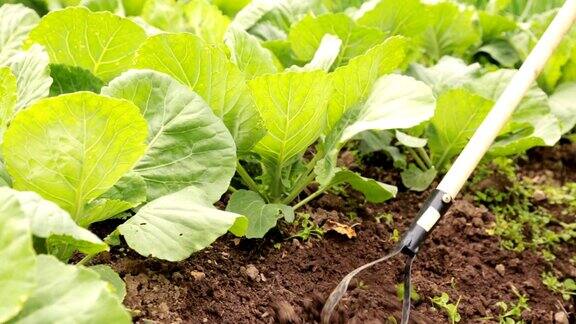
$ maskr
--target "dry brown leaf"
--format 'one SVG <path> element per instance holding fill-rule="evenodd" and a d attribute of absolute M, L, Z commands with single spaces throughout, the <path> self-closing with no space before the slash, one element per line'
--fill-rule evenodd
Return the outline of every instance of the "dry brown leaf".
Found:
<path fill-rule="evenodd" d="M 349 238 L 351 239 L 357 236 L 356 232 L 353 227 L 348 225 L 337 222 L 331 220 L 327 220 L 325 224 L 323 225 L 323 229 L 326 231 L 333 231 L 340 234 L 345 235 Z"/>

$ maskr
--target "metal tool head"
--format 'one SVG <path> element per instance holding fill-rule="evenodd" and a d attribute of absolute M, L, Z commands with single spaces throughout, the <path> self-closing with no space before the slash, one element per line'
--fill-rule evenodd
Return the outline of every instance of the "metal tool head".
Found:
<path fill-rule="evenodd" d="M 408 323 L 410 308 L 411 275 L 411 270 L 412 262 L 415 256 L 414 254 L 403 252 L 403 244 L 398 244 L 390 253 L 381 258 L 357 268 L 344 277 L 338 285 L 332 292 L 328 298 L 321 312 L 321 324 L 328 324 L 333 313 L 337 305 L 346 293 L 349 285 L 352 279 L 361 272 L 380 263 L 390 259 L 400 254 L 404 254 L 407 255 L 403 273 L 404 291 L 403 300 L 402 323 Z"/>

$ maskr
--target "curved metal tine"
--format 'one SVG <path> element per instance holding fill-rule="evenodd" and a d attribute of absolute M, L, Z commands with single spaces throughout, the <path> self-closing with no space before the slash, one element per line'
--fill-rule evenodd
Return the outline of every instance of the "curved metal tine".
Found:
<path fill-rule="evenodd" d="M 321 324 L 328 324 L 330 320 L 332 314 L 335 308 L 346 292 L 350 282 L 354 277 L 362 271 L 375 265 L 391 258 L 400 253 L 402 248 L 401 246 L 396 246 L 390 253 L 381 258 L 366 264 L 362 266 L 357 268 L 344 277 L 338 285 L 332 292 L 328 298 L 322 310 L 321 315 Z"/>
<path fill-rule="evenodd" d="M 403 298 L 402 317 L 401 324 L 408 324 L 410 314 L 411 300 L 411 267 L 415 256 L 408 255 L 406 261 L 404 272 L 404 287 Z"/>

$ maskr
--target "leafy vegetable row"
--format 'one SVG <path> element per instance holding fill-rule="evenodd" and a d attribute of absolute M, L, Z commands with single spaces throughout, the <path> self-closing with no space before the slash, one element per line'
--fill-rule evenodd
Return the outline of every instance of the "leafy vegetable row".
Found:
<path fill-rule="evenodd" d="M 83 262 L 123 240 L 140 254 L 175 261 L 185 259 L 227 232 L 250 238 L 262 237 L 281 220 L 292 222 L 294 211 L 334 186 L 349 185 L 371 202 L 383 202 L 396 196 L 397 187 L 364 177 L 337 164 L 339 152 L 348 142 L 365 152 L 384 151 L 402 171 L 403 186 L 424 191 L 458 154 L 544 30 L 562 1 L 485 0 L 428 4 L 417 0 L 232 1 L 116 0 L 21 0 L 35 10 L 14 3 L 0 6 L 0 137 L 1 141 L 0 196 L 0 244 L 0 258 L 12 261 L 0 266 L 0 290 L 14 292 L 0 298 L 0 321 L 32 322 L 41 316 L 78 316 L 59 313 L 58 305 L 47 305 L 60 290 L 68 292 L 71 301 L 81 292 L 68 287 L 87 285 L 85 297 L 100 296 L 105 307 L 91 313 L 92 321 L 130 321 L 121 304 L 121 281 L 107 268 L 72 267 L 64 264 L 77 252 L 87 255 Z M 490 151 L 493 156 L 519 154 L 534 146 L 553 145 L 564 135 L 570 137 L 576 122 L 576 29 L 566 39 Z M 126 220 L 103 241 L 87 230 L 92 224 L 114 218 Z M 213 207 L 226 191 L 232 192 L 225 211 Z M 84 306 L 98 308 L 100 302 Z"/>

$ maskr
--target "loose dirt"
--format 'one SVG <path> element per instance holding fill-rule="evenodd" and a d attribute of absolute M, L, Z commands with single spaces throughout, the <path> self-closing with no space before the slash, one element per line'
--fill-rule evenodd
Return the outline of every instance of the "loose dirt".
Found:
<path fill-rule="evenodd" d="M 401 191 L 396 199 L 382 204 L 364 203 L 358 194 L 351 192 L 339 195 L 327 194 L 304 209 L 320 226 L 329 221 L 351 226 L 357 235 L 353 239 L 330 230 L 323 238 L 313 238 L 307 241 L 287 237 L 276 230 L 263 240 L 240 240 L 230 236 L 222 237 L 209 248 L 182 262 L 172 263 L 141 257 L 125 247 L 117 247 L 95 261 L 109 264 L 120 273 L 127 285 L 126 306 L 133 310 L 135 322 L 147 323 L 317 323 L 324 300 L 341 278 L 356 267 L 380 257 L 394 245 L 394 229 L 401 233 L 407 228 L 427 194 Z M 414 263 L 413 284 L 421 299 L 413 306 L 412 323 L 448 323 L 446 315 L 432 305 L 430 298 L 447 292 L 454 303 L 460 298 L 459 310 L 463 323 L 497 322 L 500 309 L 496 304 L 500 301 L 517 301 L 513 288 L 528 296 L 530 308 L 521 315 L 524 320 L 534 323 L 553 323 L 555 314 L 564 310 L 573 315 L 576 301 L 563 302 L 562 297 L 549 291 L 541 282 L 540 273 L 554 269 L 561 277 L 576 277 L 576 268 L 570 261 L 576 253 L 576 243 L 558 245 L 557 259 L 551 264 L 534 251 L 516 253 L 502 249 L 498 238 L 487 234 L 486 230 L 495 220 L 487 208 L 472 201 L 469 190 L 459 198 L 425 244 Z M 336 323 L 386 323 L 399 318 L 401 304 L 397 297 L 396 284 L 400 282 L 400 259 L 394 259 L 368 271 L 356 279 L 332 320 Z M 560 185 L 567 181 L 576 181 L 576 145 L 565 144 L 553 149 L 540 149 L 530 152 L 528 159 L 519 163 L 521 174 L 529 177 L 546 176 Z M 400 184 L 398 174 L 385 171 L 389 166 L 367 167 L 362 170 L 364 174 L 392 184 Z M 376 217 L 391 213 L 393 221 L 387 224 L 384 216 L 377 222 Z M 573 215 L 563 221 L 576 221 Z M 383 162 L 374 157 L 373 165 Z M 294 230 L 284 226 L 283 232 Z M 574 323 L 574 315 L 568 318 Z"/>

